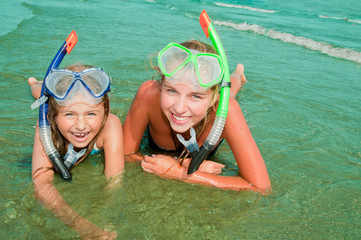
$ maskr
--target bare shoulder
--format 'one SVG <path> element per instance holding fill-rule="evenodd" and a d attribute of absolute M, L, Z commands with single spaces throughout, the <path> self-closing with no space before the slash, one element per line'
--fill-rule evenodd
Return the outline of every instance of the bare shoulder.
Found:
<path fill-rule="evenodd" d="M 109 115 L 105 123 L 105 125 L 103 131 L 103 132 L 112 131 L 117 131 L 122 129 L 122 124 L 119 118 L 115 115 L 111 113 L 109 113 Z"/>
<path fill-rule="evenodd" d="M 150 101 L 154 101 L 155 97 L 160 93 L 160 87 L 158 82 L 154 80 L 149 80 L 145 82 L 139 87 L 136 97 L 137 100 L 149 102 Z"/>
<path fill-rule="evenodd" d="M 239 117 L 243 117 L 243 114 L 241 108 L 239 104 L 234 98 L 230 98 L 229 101 L 228 116 Z"/>
<path fill-rule="evenodd" d="M 119 118 L 115 115 L 111 113 L 109 113 L 109 115 L 107 119 L 106 124 L 112 124 L 110 125 L 116 124 L 120 124 L 121 127 L 121 122 Z"/>
<path fill-rule="evenodd" d="M 119 118 L 115 115 L 111 113 L 109 113 L 109 115 L 107 119 L 103 129 L 98 138 L 96 142 L 97 147 L 99 148 L 103 148 L 105 143 L 108 142 L 114 142 L 120 137 L 122 137 L 122 124 Z"/>

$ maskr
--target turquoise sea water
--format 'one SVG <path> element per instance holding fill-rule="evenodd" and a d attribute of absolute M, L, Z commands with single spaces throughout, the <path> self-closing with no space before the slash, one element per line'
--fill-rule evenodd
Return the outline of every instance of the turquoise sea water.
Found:
<path fill-rule="evenodd" d="M 33 101 L 26 80 L 30 75 L 42 79 L 52 58 L 68 34 L 74 29 L 78 35 L 78 43 L 70 55 L 64 58 L 62 66 L 81 62 L 101 67 L 112 76 L 111 111 L 124 121 L 127 111 L 139 85 L 154 74 L 146 64 L 147 58 L 171 41 L 181 42 L 192 38 L 207 41 L 198 22 L 200 11 L 206 9 L 220 36 L 228 55 L 231 71 L 240 62 L 244 64 L 248 81 L 237 97 L 253 135 L 266 162 L 273 188 L 272 193 L 267 197 L 251 192 L 234 192 L 162 179 L 141 171 L 137 164 L 127 164 L 122 187 L 112 191 L 107 190 L 103 169 L 102 154 L 93 156 L 74 170 L 72 183 L 66 183 L 57 177 L 54 183 L 66 201 L 78 212 L 104 229 L 117 231 L 118 239 L 358 239 L 361 235 L 361 128 L 361 1 L 314 0 L 296 1 L 267 0 L 263 1 L 174 1 L 66 0 L 62 1 L 28 0 L 1 1 L 0 28 L 0 89 L 2 97 L 0 101 L 0 170 L 1 192 L 0 216 L 1 236 L 7 239 L 76 239 L 76 233 L 47 211 L 34 199 L 31 178 L 31 162 L 34 128 L 38 112 L 29 108 Z M 214 160 L 227 164 L 224 174 L 236 174 L 236 166 L 228 145 L 224 142 Z M 145 144 L 143 151 L 148 152 Z"/>

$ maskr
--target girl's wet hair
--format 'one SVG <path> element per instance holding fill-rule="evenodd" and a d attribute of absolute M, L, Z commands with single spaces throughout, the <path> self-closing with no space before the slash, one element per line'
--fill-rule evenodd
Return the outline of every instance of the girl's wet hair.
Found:
<path fill-rule="evenodd" d="M 57 126 L 56 122 L 56 118 L 59 113 L 60 105 L 58 105 L 54 98 L 50 96 L 49 100 L 48 115 L 48 120 L 50 124 L 52 136 L 52 140 L 55 147 L 62 156 L 66 154 L 68 141 L 66 139 L 60 132 Z M 101 127 L 95 138 L 91 141 L 87 147 L 87 150 L 83 157 L 76 164 L 80 162 L 86 158 L 90 153 L 92 151 L 97 138 L 103 129 L 107 118 L 109 115 L 110 109 L 109 98 L 106 92 L 102 98 L 102 101 L 98 104 L 103 104 L 104 108 L 104 119 L 102 120 Z M 74 71 L 79 72 L 89 68 L 93 68 L 95 66 L 80 64 L 82 63 L 76 63 L 66 68 L 66 69 Z"/>
<path fill-rule="evenodd" d="M 207 53 L 218 54 L 214 47 L 208 44 L 195 40 L 189 40 L 191 41 L 187 41 L 180 44 L 181 45 L 189 49 L 191 49 L 196 50 L 200 52 Z"/>

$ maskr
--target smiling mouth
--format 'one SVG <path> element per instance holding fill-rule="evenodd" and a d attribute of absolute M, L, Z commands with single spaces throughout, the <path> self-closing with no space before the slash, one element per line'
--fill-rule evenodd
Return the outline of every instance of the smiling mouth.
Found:
<path fill-rule="evenodd" d="M 78 139 L 82 139 L 86 137 L 89 133 L 90 132 L 85 132 L 87 133 L 71 133 Z"/>
<path fill-rule="evenodd" d="M 172 113 L 171 114 L 172 118 L 175 123 L 184 123 L 188 121 L 191 117 L 187 116 L 186 117 L 178 116 Z"/>

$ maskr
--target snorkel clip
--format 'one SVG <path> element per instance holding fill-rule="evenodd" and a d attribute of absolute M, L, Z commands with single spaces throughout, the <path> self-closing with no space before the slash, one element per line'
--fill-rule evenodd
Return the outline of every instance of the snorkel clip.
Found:
<path fill-rule="evenodd" d="M 178 139 L 187 149 L 190 154 L 191 154 L 192 158 L 193 158 L 198 154 L 199 150 L 199 146 L 196 139 L 196 134 L 194 129 L 193 126 L 190 130 L 190 134 L 191 136 L 189 140 L 185 140 L 183 136 L 179 134 L 176 135 Z"/>

